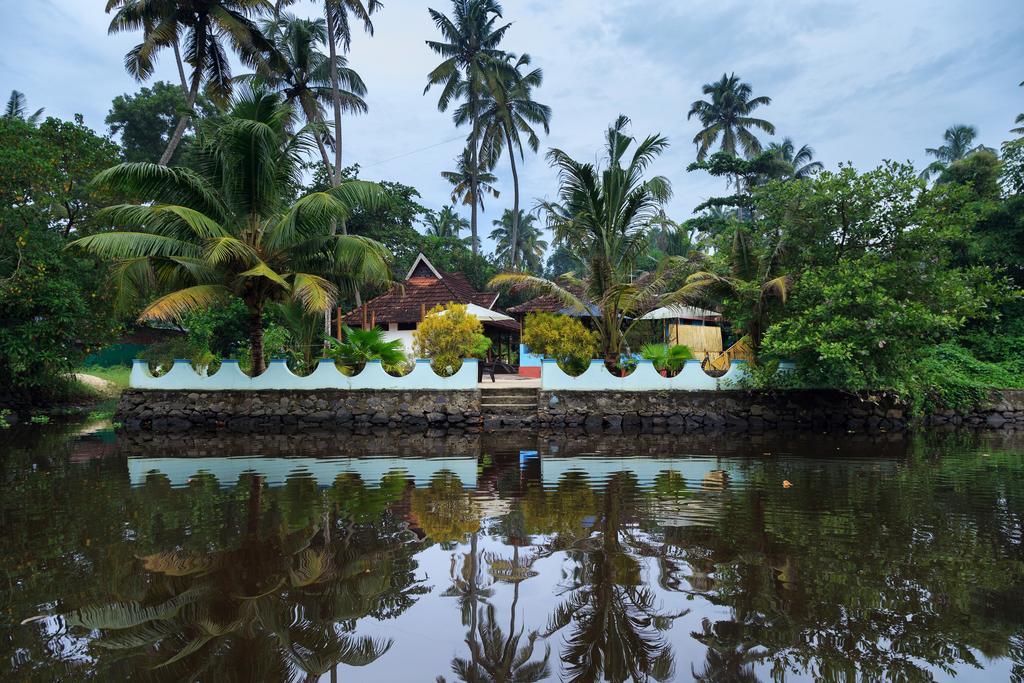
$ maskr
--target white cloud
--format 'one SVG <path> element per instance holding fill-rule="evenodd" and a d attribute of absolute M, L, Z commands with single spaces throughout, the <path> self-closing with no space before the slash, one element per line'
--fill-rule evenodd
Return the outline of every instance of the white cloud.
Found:
<path fill-rule="evenodd" d="M 984 143 L 995 146 L 1005 138 L 1014 116 L 1024 110 L 1024 43 L 1017 34 L 1024 23 L 1024 4 L 1014 0 L 979 3 L 890 2 L 830 3 L 803 1 L 694 3 L 642 0 L 626 3 L 599 3 L 588 0 L 504 0 L 506 18 L 514 23 L 506 42 L 509 50 L 530 53 L 547 78 L 537 97 L 554 108 L 551 134 L 542 144 L 560 147 L 581 158 L 597 158 L 603 130 L 619 112 L 631 116 L 637 136 L 659 131 L 669 136 L 674 146 L 653 171 L 669 176 L 677 189 L 670 213 L 683 218 L 705 197 L 723 191 L 719 181 L 683 171 L 694 155 L 691 140 L 698 125 L 685 119 L 690 102 L 700 97 L 700 85 L 733 70 L 774 101 L 763 113 L 783 134 L 813 146 L 829 168 L 848 160 L 865 169 L 885 158 L 923 160 L 923 148 L 937 144 L 946 126 L 964 121 L 978 126 Z M 438 173 L 450 167 L 461 146 L 449 115 L 436 111 L 436 93 L 422 94 L 426 74 L 438 59 L 423 42 L 436 34 L 425 8 L 447 9 L 444 1 L 391 0 L 375 19 L 376 37 L 356 36 L 349 60 L 369 85 L 370 115 L 345 119 L 346 161 L 362 163 L 365 177 L 397 180 L 418 187 L 427 206 L 438 207 L 448 202 L 448 187 Z M 29 3 L 6 1 L 0 11 L 2 88 L 24 90 L 31 105 L 65 118 L 80 111 L 100 131 L 112 97 L 139 87 L 123 71 L 122 56 L 137 40 L 137 36 L 108 36 L 101 3 L 90 0 L 39 0 Z M 528 157 L 521 173 L 526 200 L 555 193 L 555 177 L 541 155 Z M 489 203 L 482 230 L 512 201 L 506 164 L 498 167 L 503 198 Z M 175 79 L 171 61 L 166 59 L 157 77 Z M 315 11 L 316 3 L 306 2 L 297 11 Z"/>

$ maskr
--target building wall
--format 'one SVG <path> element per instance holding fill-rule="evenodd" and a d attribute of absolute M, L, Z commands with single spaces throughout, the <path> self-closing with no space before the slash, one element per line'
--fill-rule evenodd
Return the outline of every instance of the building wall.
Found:
<path fill-rule="evenodd" d="M 414 358 L 414 339 L 413 337 L 414 331 L 410 330 L 398 330 L 398 323 L 389 323 L 388 328 L 384 333 L 384 337 L 386 341 L 398 340 L 402 342 L 406 355 L 410 358 Z"/>

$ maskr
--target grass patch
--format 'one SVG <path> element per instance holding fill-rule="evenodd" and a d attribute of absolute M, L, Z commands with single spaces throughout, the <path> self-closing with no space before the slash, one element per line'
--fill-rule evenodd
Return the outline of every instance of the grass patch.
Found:
<path fill-rule="evenodd" d="M 120 390 L 128 389 L 129 384 L 130 368 L 125 366 L 102 367 L 94 366 L 78 368 L 75 372 L 95 376 L 112 383 Z"/>

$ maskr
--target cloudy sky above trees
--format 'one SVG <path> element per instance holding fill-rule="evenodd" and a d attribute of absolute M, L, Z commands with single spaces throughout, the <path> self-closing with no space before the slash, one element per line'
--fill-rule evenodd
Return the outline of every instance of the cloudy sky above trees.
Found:
<path fill-rule="evenodd" d="M 504 0 L 506 19 L 514 23 L 504 43 L 509 51 L 530 53 L 545 73 L 545 84 L 535 97 L 554 109 L 551 133 L 542 143 L 542 154 L 528 157 L 521 173 L 526 206 L 556 191 L 555 177 L 542 156 L 547 147 L 558 146 L 580 159 L 596 159 L 604 129 L 620 112 L 630 116 L 636 136 L 661 131 L 673 145 L 653 170 L 671 178 L 676 193 L 668 212 L 677 219 L 688 217 L 693 206 L 724 189 L 720 181 L 684 169 L 694 158 L 697 122 L 685 119 L 690 103 L 701 96 L 700 86 L 732 70 L 753 86 L 754 94 L 772 96 L 773 103 L 756 114 L 776 124 L 778 134 L 812 146 L 828 169 L 847 161 L 864 170 L 887 158 L 925 164 L 924 148 L 939 146 L 944 128 L 960 122 L 978 126 L 981 143 L 995 147 L 1008 138 L 1014 117 L 1024 109 L 1024 39 L 1024 4 L 1018 0 L 985 0 L 981 2 L 792 0 L 707 3 L 653 0 L 600 3 L 589 0 Z M 435 92 L 423 95 L 426 73 L 440 60 L 423 43 L 436 35 L 426 7 L 448 10 L 443 0 L 385 0 L 385 9 L 375 17 L 376 37 L 356 36 L 349 60 L 368 84 L 370 115 L 345 120 L 346 163 L 360 163 L 363 178 L 396 180 L 419 188 L 424 204 L 435 209 L 448 202 L 449 188 L 438 172 L 452 168 L 465 132 L 454 129 L 449 114 L 437 112 Z M 140 87 L 122 69 L 123 56 L 139 36 L 109 36 L 101 0 L 6 0 L 0 10 L 0 89 L 25 91 L 31 108 L 45 107 L 48 114 L 65 117 L 81 112 L 89 126 L 102 131 L 112 97 Z M 497 169 L 502 197 L 488 202 L 482 230 L 511 202 L 510 176 L 505 160 Z M 176 80 L 169 53 L 162 61 L 157 78 Z M 312 2 L 294 8 L 300 14 L 316 12 Z"/>

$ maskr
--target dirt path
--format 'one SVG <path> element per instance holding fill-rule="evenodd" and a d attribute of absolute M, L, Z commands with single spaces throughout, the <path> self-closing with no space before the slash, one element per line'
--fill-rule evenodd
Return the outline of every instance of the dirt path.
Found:
<path fill-rule="evenodd" d="M 86 385 L 105 393 L 112 393 L 116 390 L 116 386 L 113 382 L 91 375 L 83 373 L 75 373 L 74 377 L 78 381 Z"/>

